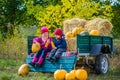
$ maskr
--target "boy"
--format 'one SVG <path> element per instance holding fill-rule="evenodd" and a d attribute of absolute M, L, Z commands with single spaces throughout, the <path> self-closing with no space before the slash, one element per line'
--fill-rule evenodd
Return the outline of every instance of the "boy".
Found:
<path fill-rule="evenodd" d="M 56 59 L 58 59 L 62 54 L 62 53 L 66 51 L 66 41 L 64 37 L 62 37 L 63 34 L 62 29 L 58 28 L 57 28 L 54 33 L 56 38 L 56 41 L 54 42 L 55 44 L 55 48 L 51 50 L 51 52 L 49 54 L 47 59 L 51 61 L 56 61 Z"/>

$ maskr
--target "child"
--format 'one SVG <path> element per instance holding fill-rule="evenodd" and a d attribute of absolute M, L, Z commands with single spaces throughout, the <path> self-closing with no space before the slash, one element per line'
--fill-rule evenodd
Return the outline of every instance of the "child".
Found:
<path fill-rule="evenodd" d="M 58 28 L 59 29 L 56 29 L 54 33 L 56 38 L 55 45 L 56 46 L 49 54 L 47 59 L 51 61 L 54 61 L 62 55 L 62 53 L 66 51 L 66 40 L 65 40 L 63 36 L 62 38 L 63 32 L 62 34 L 62 29 Z"/>
<path fill-rule="evenodd" d="M 35 65 L 39 67 L 40 65 L 41 67 L 41 65 L 44 60 L 48 51 L 49 53 L 52 49 L 54 45 L 51 44 L 53 44 L 52 39 L 49 35 L 47 27 L 43 26 L 41 29 L 41 33 L 42 35 L 37 37 L 33 39 L 33 43 L 37 44 L 35 45 L 40 45 L 41 47 L 41 48 L 36 54 L 32 61 L 33 62 L 28 63 L 33 66 Z"/>

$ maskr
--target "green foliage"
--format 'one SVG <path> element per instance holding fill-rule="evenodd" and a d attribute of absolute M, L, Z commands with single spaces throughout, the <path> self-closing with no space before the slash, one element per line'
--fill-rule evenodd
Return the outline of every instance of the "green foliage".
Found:
<path fill-rule="evenodd" d="M 106 4 L 102 5 L 98 2 L 99 3 L 96 3 L 92 1 L 91 2 L 88 0 L 60 0 L 56 2 L 58 4 L 52 3 L 56 0 L 53 0 L 53 2 L 50 2 L 50 0 L 46 0 L 42 3 L 46 6 L 43 6 L 43 5 L 39 3 L 43 1 L 39 0 L 41 1 L 35 5 L 33 5 L 33 0 L 28 0 L 30 1 L 26 1 L 27 13 L 31 15 L 31 14 L 34 15 L 35 18 L 40 22 L 40 26 L 46 25 L 50 30 L 50 32 L 53 32 L 54 29 L 58 27 L 62 27 L 63 25 L 63 21 L 70 18 L 76 17 L 86 19 L 90 19 L 98 17 L 106 18 L 110 20 L 112 19 L 113 13 L 112 15 L 112 10 L 111 6 Z M 51 3 L 44 3 L 45 1 Z M 40 28 L 41 27 L 37 28 L 40 29 Z"/>
<path fill-rule="evenodd" d="M 10 36 L 9 37 L 12 35 L 14 35 L 14 29 L 19 27 L 19 25 L 24 25 L 28 26 L 28 24 L 31 25 L 35 25 L 36 21 L 34 17 L 31 15 L 28 16 L 26 13 L 26 8 L 24 2 L 23 4 L 23 0 L 0 0 L 0 32 L 2 36 L 2 38 L 6 38 L 8 36 L 6 36 L 9 32 Z"/>
<path fill-rule="evenodd" d="M 1 80 L 11 80 L 9 75 L 5 73 L 4 73 L 0 76 Z"/>
<path fill-rule="evenodd" d="M 115 53 L 116 55 L 120 55 L 120 43 L 119 45 L 120 41 L 120 38 L 116 39 L 115 38 L 114 43 Z"/>
<path fill-rule="evenodd" d="M 1 38 L 0 41 L 0 48 L 1 56 L 0 57 L 8 58 L 12 58 L 16 59 L 19 58 L 24 59 L 26 54 L 27 54 L 27 41 L 26 43 L 27 39 L 25 38 L 23 37 L 25 36 L 22 36 L 19 34 L 17 28 L 16 30 L 15 28 L 13 32 L 15 32 L 13 34 L 15 35 L 10 37 L 9 38 L 10 34 L 8 32 L 7 37 L 7 38 L 3 40 Z M 24 57 L 21 57 L 21 55 L 24 55 Z"/>
<path fill-rule="evenodd" d="M 119 35 L 120 29 L 120 13 L 119 15 L 120 11 L 120 4 L 117 4 L 113 6 L 112 5 L 114 17 L 112 18 L 112 22 L 114 27 L 113 28 L 113 32 L 111 33 L 115 36 L 113 37 L 120 37 L 120 33 Z"/>

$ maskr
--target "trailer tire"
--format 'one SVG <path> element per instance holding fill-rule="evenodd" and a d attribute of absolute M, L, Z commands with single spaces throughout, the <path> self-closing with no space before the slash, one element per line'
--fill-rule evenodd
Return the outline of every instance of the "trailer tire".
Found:
<path fill-rule="evenodd" d="M 106 54 L 101 54 L 97 56 L 96 55 L 95 64 L 95 70 L 97 74 L 106 74 L 108 72 L 109 68 L 109 62 L 108 58 Z"/>

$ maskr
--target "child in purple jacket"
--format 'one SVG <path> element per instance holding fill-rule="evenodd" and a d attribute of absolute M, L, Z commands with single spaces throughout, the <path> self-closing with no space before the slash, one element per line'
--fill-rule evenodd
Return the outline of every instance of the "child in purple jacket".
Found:
<path fill-rule="evenodd" d="M 41 29 L 41 33 L 42 35 L 37 37 L 33 39 L 33 43 L 37 44 L 35 45 L 40 45 L 41 47 L 41 48 L 36 54 L 32 61 L 33 62 L 28 63 L 33 66 L 35 65 L 39 67 L 39 65 L 40 67 L 45 58 L 47 53 L 51 51 L 54 47 L 52 45 L 53 41 L 52 43 L 52 39 L 49 35 L 47 27 L 43 26 Z"/>

